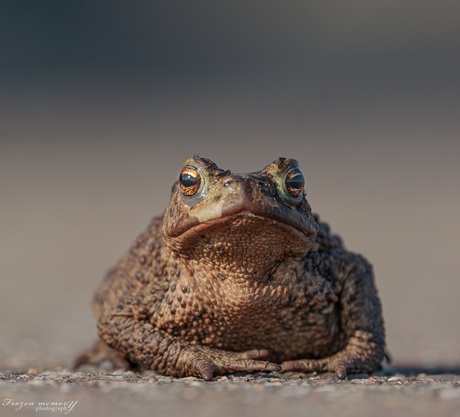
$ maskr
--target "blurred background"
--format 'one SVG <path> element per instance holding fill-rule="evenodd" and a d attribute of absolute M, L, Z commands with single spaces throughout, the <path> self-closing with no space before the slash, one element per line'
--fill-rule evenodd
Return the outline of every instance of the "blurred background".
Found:
<path fill-rule="evenodd" d="M 317 1 L 97 1 L 10 1 L 0 4 L 0 368 L 67 366 L 96 339 L 95 321 L 90 310 L 91 295 L 105 274 L 152 218 L 167 207 L 171 185 L 177 179 L 184 159 L 196 153 L 212 159 L 222 168 L 238 172 L 257 171 L 280 156 L 297 158 L 304 172 L 309 202 L 352 251 L 362 253 L 373 263 L 386 321 L 388 346 L 398 366 L 456 366 L 460 363 L 459 196 L 460 157 L 460 5 L 459 1 L 395 0 L 331 2 Z"/>

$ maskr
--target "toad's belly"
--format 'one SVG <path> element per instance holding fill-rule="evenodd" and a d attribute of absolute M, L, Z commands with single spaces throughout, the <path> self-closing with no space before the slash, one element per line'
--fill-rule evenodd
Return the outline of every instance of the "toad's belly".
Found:
<path fill-rule="evenodd" d="M 187 329 L 177 333 L 177 337 L 192 343 L 229 351 L 245 351 L 255 349 L 266 349 L 270 352 L 269 360 L 278 362 L 298 358 L 320 358 L 329 356 L 340 350 L 345 344 L 345 336 L 341 331 L 339 321 L 338 306 L 333 303 L 327 308 L 310 311 L 294 311 L 286 310 L 263 314 L 250 314 L 228 322 L 222 318 L 212 320 L 208 318 L 191 326 Z"/>

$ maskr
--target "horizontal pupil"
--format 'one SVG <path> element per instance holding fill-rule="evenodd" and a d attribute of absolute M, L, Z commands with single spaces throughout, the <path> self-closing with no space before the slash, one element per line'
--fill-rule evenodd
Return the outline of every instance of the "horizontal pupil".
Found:
<path fill-rule="evenodd" d="M 296 189 L 302 189 L 304 186 L 304 179 L 302 175 L 298 174 L 294 176 L 294 177 L 286 179 L 286 186 Z"/>
<path fill-rule="evenodd" d="M 303 182 L 289 182 L 288 185 L 290 188 L 299 189 L 303 188 Z"/>
<path fill-rule="evenodd" d="M 191 175 L 189 174 L 183 174 L 180 180 L 182 185 L 187 188 L 193 186 L 197 184 L 197 179 Z"/>

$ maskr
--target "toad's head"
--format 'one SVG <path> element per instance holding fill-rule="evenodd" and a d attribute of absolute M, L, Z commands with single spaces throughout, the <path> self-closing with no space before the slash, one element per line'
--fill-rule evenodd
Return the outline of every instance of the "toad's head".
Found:
<path fill-rule="evenodd" d="M 179 176 L 172 189 L 171 201 L 165 214 L 162 233 L 166 245 L 179 257 L 213 266 L 221 273 L 263 274 L 284 258 L 305 255 L 314 243 L 318 227 L 311 213 L 311 209 L 305 197 L 304 187 L 305 179 L 295 159 L 279 158 L 260 171 L 244 174 L 236 174 L 221 169 L 214 163 L 208 159 L 196 156 L 186 160 Z"/>

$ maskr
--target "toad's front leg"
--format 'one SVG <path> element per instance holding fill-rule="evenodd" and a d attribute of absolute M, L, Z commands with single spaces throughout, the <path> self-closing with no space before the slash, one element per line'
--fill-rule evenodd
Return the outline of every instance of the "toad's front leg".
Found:
<path fill-rule="evenodd" d="M 201 377 L 206 380 L 211 380 L 215 373 L 220 375 L 225 372 L 244 371 L 250 372 L 255 371 L 281 371 L 281 365 L 276 364 L 265 361 L 256 360 L 268 356 L 269 351 L 256 349 L 251 351 L 241 352 L 233 352 L 220 350 L 202 346 L 191 345 L 182 349 L 176 363 L 176 369 L 180 370 L 181 375 L 192 375 Z"/>
<path fill-rule="evenodd" d="M 344 379 L 348 373 L 369 373 L 377 369 L 383 359 L 384 353 L 384 348 L 373 340 L 372 342 L 372 334 L 360 331 L 356 331 L 354 336 L 350 337 L 349 341 L 344 349 L 329 357 L 322 359 L 304 359 L 282 362 L 282 372 L 288 371 L 319 372 L 335 372 L 340 379 Z"/>
<path fill-rule="evenodd" d="M 301 359 L 282 363 L 282 371 L 331 372 L 335 372 L 339 378 L 344 379 L 348 373 L 370 373 L 376 370 L 383 360 L 385 352 L 384 329 L 380 303 L 375 289 L 372 268 L 363 258 L 357 256 L 353 259 L 355 264 L 345 281 L 340 299 L 341 309 L 341 320 L 342 328 L 348 338 L 347 345 L 340 351 L 329 357 L 318 359 Z"/>
<path fill-rule="evenodd" d="M 198 345 L 193 345 L 187 342 L 176 339 L 161 331 L 153 328 L 150 324 L 142 324 L 137 320 L 126 316 L 121 320 L 116 318 L 116 325 L 111 319 L 107 320 L 101 319 L 98 324 L 100 337 L 107 345 L 123 353 L 131 361 L 161 374 L 175 376 L 196 376 L 210 381 L 214 374 L 221 374 L 225 372 L 244 371 L 281 371 L 281 365 L 276 364 L 261 360 L 256 360 L 268 356 L 268 350 L 253 350 L 245 352 L 231 352 Z"/>

